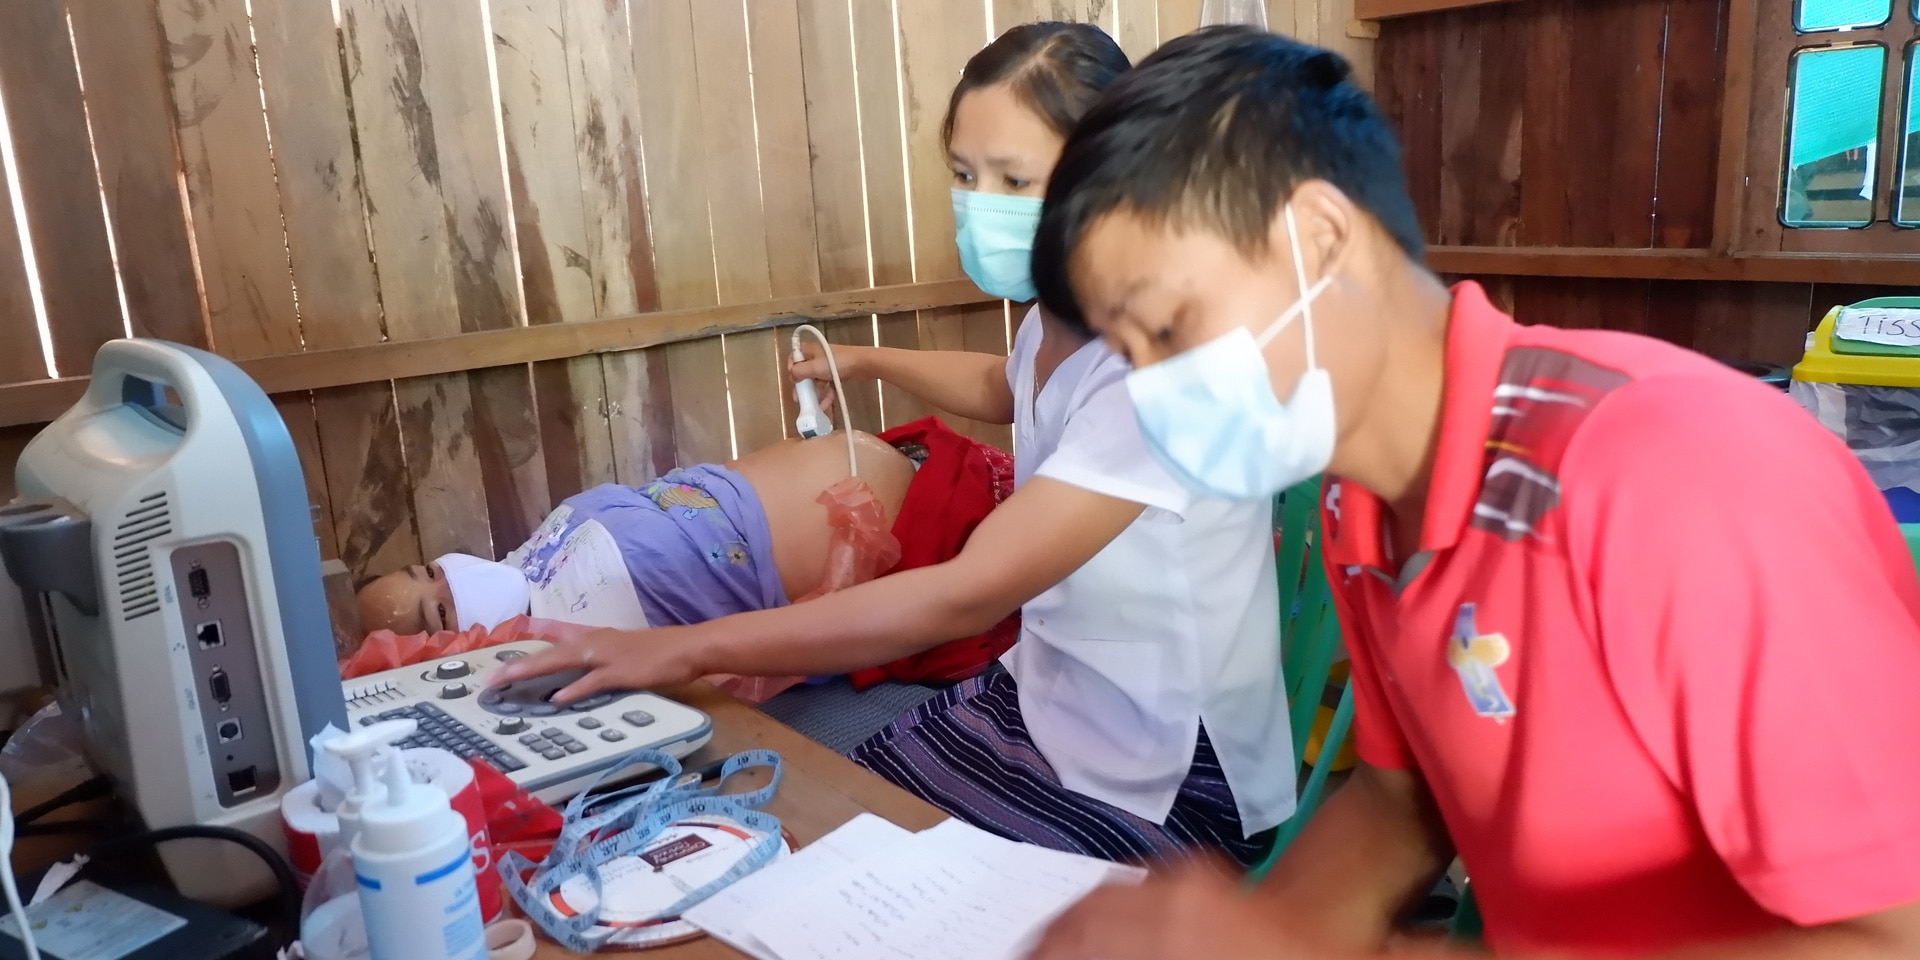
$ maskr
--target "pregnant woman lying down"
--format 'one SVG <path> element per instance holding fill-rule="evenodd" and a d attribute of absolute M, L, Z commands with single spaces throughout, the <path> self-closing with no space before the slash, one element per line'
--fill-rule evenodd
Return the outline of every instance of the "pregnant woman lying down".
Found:
<path fill-rule="evenodd" d="M 693 624 L 741 612 L 784 606 L 821 588 L 834 534 L 821 494 L 849 477 L 846 438 L 836 435 L 810 440 L 787 440 L 727 463 L 683 467 L 641 486 L 606 484 L 568 498 L 544 520 L 531 538 L 499 561 L 453 553 L 372 579 L 357 591 L 363 629 L 403 635 L 496 626 L 517 615 L 621 629 Z M 902 549 L 898 570 L 942 562 L 958 553 L 976 524 L 1012 490 L 1012 458 L 928 418 L 891 429 L 881 437 L 854 432 L 858 470 Z M 886 679 L 931 682 L 971 677 L 1009 646 L 1017 633 L 1017 616 L 987 632 L 853 677 L 859 687 Z"/>

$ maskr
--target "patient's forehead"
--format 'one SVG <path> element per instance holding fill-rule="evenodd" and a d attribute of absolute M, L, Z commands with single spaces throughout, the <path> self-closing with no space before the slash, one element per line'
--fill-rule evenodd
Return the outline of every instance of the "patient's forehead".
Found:
<path fill-rule="evenodd" d="M 436 581 L 427 579 L 412 568 L 403 568 L 375 578 L 357 592 L 364 627 L 369 630 L 389 629 L 401 634 L 422 632 L 426 627 L 421 603 L 433 595 Z"/>

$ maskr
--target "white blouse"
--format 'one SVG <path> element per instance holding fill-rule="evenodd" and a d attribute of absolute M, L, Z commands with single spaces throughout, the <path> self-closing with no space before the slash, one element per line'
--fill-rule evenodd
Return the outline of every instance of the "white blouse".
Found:
<path fill-rule="evenodd" d="M 1125 384 L 1126 361 L 1095 340 L 1065 360 L 1036 395 L 1034 369 L 1043 323 L 1035 309 L 1023 319 L 1008 361 L 1008 375 L 1015 399 L 1016 485 L 1039 475 L 1149 507 L 1145 513 L 1079 570 L 1023 606 L 1023 637 L 1003 659 L 1016 681 L 1027 730 L 1065 786 L 1154 822 L 1164 822 L 1193 761 L 1199 726 L 1204 723 L 1235 797 L 1247 835 L 1282 823 L 1294 810 L 1293 762 L 1279 652 L 1278 617 L 1270 506 L 1195 498 L 1160 467 L 1141 437 Z"/>

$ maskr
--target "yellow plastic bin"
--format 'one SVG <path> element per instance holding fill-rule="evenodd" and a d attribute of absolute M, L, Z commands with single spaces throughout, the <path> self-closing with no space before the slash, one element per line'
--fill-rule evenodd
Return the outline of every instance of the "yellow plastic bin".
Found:
<path fill-rule="evenodd" d="M 1803 359 L 1794 366 L 1788 393 L 1858 455 L 1901 523 L 1920 523 L 1920 347 L 1895 347 L 1845 341 L 1841 350 L 1835 350 L 1834 329 L 1843 307 L 1834 307 L 1810 335 Z M 1864 301 L 1850 306 L 1920 310 L 1920 298 L 1894 297 Z"/>

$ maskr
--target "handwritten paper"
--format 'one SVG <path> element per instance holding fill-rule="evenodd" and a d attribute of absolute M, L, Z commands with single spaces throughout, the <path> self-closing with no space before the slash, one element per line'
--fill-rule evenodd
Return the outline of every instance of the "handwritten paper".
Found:
<path fill-rule="evenodd" d="M 1883 307 L 1843 307 L 1836 321 L 1834 335 L 1845 340 L 1895 346 L 1920 346 L 1920 309 Z"/>
<path fill-rule="evenodd" d="M 750 931 L 749 924 L 764 915 L 788 895 L 815 882 L 820 876 L 832 873 L 898 843 L 911 840 L 915 834 L 870 813 L 864 813 L 833 832 L 772 865 L 746 877 L 685 912 L 684 919 L 731 946 L 759 960 L 782 960 Z"/>
<path fill-rule="evenodd" d="M 825 874 L 814 874 L 806 885 L 771 904 L 749 922 L 749 933 L 778 960 L 1014 960 L 1024 955 L 1046 923 L 1104 882 L 1138 880 L 1143 871 L 1002 839 L 952 820 Z"/>

